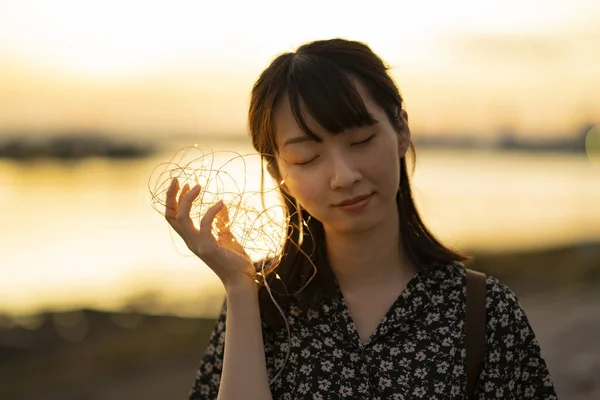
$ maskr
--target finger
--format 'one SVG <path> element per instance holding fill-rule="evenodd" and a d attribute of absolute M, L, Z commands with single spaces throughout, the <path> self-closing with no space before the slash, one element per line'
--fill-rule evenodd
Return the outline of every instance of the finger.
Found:
<path fill-rule="evenodd" d="M 178 197 L 177 202 L 176 211 L 177 209 L 176 215 L 178 212 L 182 201 L 190 190 L 190 188 L 189 184 L 186 183 L 183 187 Z"/>
<path fill-rule="evenodd" d="M 179 182 L 177 178 L 173 178 L 169 187 L 166 194 L 165 215 L 166 219 L 170 221 L 175 219 L 177 213 L 178 207 L 178 202 L 176 201 L 176 197 L 179 190 Z"/>
<path fill-rule="evenodd" d="M 223 202 L 224 201 L 220 200 L 208 209 L 204 216 L 202 218 L 200 222 L 200 232 L 203 237 L 212 236 L 211 227 L 212 227 L 212 223 L 218 213 L 219 213 L 223 206 Z"/>
<path fill-rule="evenodd" d="M 231 227 L 228 209 L 226 205 L 223 205 L 218 212 L 216 217 L 217 221 L 216 226 L 218 230 L 218 238 L 217 240 L 219 244 L 242 255 L 246 255 L 245 249 L 243 247 L 237 240 L 235 236 L 231 230 Z"/>
<path fill-rule="evenodd" d="M 220 232 L 230 232 L 230 223 L 229 212 L 227 207 L 224 203 L 221 208 L 219 210 L 216 216 L 217 220 L 216 225 Z"/>
<path fill-rule="evenodd" d="M 230 228 L 230 223 L 229 214 L 227 206 L 223 204 L 221 208 L 218 211 L 216 217 L 216 227 L 218 231 L 218 239 L 219 243 L 228 243 L 236 240 L 233 235 Z"/>
<path fill-rule="evenodd" d="M 246 252 L 242 245 L 237 241 L 234 235 L 230 230 L 225 232 L 220 232 L 217 241 L 218 244 L 230 250 L 232 250 L 241 255 L 246 255 Z"/>
<path fill-rule="evenodd" d="M 190 190 L 190 186 L 187 182 L 183 187 L 180 194 L 179 193 L 178 204 L 180 205 L 182 201 Z"/>
<path fill-rule="evenodd" d="M 231 231 L 231 228 L 229 216 L 229 212 L 227 206 L 223 204 L 216 216 L 216 226 L 218 230 L 218 236 L 219 242 L 230 244 L 236 241 L 235 237 Z"/>
<path fill-rule="evenodd" d="M 182 191 L 180 198 L 179 209 L 176 218 L 180 228 L 185 233 L 191 234 L 197 231 L 194 225 L 190 216 L 190 213 L 193 202 L 200 192 L 200 186 L 196 185 L 194 188 Z"/>

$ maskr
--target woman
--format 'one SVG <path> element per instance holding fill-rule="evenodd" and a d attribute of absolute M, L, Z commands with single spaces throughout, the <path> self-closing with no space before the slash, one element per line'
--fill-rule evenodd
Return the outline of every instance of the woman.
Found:
<path fill-rule="evenodd" d="M 412 147 L 404 103 L 382 60 L 362 43 L 338 39 L 309 43 L 276 58 L 261 75 L 253 88 L 249 113 L 249 127 L 254 148 L 265 157 L 269 173 L 281 184 L 280 190 L 290 217 L 287 239 L 281 259 L 260 275 L 227 229 L 227 211 L 220 202 L 209 209 L 196 231 L 189 216 L 192 201 L 199 195 L 201 187 L 179 189 L 175 179 L 168 192 L 166 218 L 193 251 L 220 277 L 226 289 L 226 301 L 203 359 L 190 399 L 414 399 L 464 399 L 466 379 L 465 305 L 466 257 L 442 245 L 423 224 L 412 198 L 405 156 Z M 529 399 L 556 399 L 555 391 L 530 324 L 513 292 L 490 276 L 486 282 L 486 305 L 485 360 L 477 379 L 476 398 Z M 220 231 L 216 239 L 209 231 L 215 217 Z"/>

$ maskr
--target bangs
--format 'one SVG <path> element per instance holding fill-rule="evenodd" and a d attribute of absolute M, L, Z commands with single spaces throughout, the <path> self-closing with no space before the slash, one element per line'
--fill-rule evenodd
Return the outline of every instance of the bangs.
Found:
<path fill-rule="evenodd" d="M 303 132 L 313 140 L 320 141 L 319 136 L 310 130 L 303 116 L 302 111 L 309 114 L 319 125 L 332 134 L 340 133 L 347 129 L 369 125 L 373 125 L 379 121 L 369 112 L 360 94 L 354 85 L 349 74 L 327 59 L 309 55 L 294 56 L 288 77 L 288 93 L 291 111 Z"/>

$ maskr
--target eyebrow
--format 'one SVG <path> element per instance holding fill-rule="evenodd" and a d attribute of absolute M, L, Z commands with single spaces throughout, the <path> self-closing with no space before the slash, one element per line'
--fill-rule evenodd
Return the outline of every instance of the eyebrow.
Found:
<path fill-rule="evenodd" d="M 307 136 L 299 136 L 297 137 L 291 138 L 284 142 L 282 148 L 287 146 L 293 144 L 301 143 L 309 141 L 315 142 L 315 140 Z"/>
<path fill-rule="evenodd" d="M 285 141 L 281 147 L 282 148 L 286 147 L 286 146 L 294 144 L 303 143 L 309 141 L 317 143 L 321 143 L 322 139 L 316 140 L 308 136 L 304 135 L 305 136 L 299 136 L 291 138 Z M 381 122 L 374 117 L 373 118 L 374 122 L 369 126 L 376 126 Z"/>

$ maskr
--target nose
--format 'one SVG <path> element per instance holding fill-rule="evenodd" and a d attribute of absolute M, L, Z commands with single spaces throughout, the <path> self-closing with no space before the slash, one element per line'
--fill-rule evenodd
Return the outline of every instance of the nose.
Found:
<path fill-rule="evenodd" d="M 332 172 L 330 184 L 332 189 L 337 189 L 348 188 L 360 180 L 362 176 L 358 169 L 356 163 L 349 157 L 341 155 L 332 158 Z"/>

